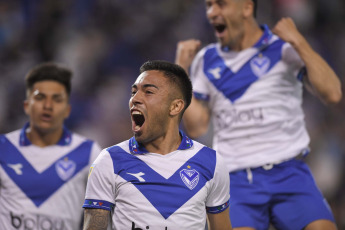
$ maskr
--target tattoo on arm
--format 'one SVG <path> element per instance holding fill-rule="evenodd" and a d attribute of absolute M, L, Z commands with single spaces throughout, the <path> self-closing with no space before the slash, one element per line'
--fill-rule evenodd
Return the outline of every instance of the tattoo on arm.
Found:
<path fill-rule="evenodd" d="M 101 209 L 85 209 L 84 214 L 84 230 L 105 230 L 107 229 L 110 213 L 109 211 Z"/>

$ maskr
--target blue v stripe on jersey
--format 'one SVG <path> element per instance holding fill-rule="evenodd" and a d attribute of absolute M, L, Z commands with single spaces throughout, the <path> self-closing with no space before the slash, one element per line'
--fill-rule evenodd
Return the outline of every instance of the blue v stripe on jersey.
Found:
<path fill-rule="evenodd" d="M 32 201 L 38 207 L 44 202 L 65 183 L 69 180 L 81 170 L 88 165 L 93 141 L 86 141 L 69 153 L 62 157 L 44 171 L 42 173 L 38 173 L 19 151 L 5 136 L 0 137 L 1 152 L 0 163 L 4 170 L 13 181 Z M 19 166 L 19 169 L 16 171 L 13 166 Z"/>
<path fill-rule="evenodd" d="M 220 56 L 216 47 L 212 47 L 205 52 L 204 59 L 204 65 L 203 69 L 204 73 L 212 84 L 227 98 L 232 102 L 234 102 L 242 96 L 252 84 L 259 79 L 259 77 L 268 72 L 281 58 L 281 52 L 277 52 L 277 48 L 280 51 L 284 43 L 281 39 L 276 41 L 268 47 L 265 47 L 256 54 L 245 63 L 237 72 L 233 72 L 230 67 L 226 65 L 222 57 Z"/>
<path fill-rule="evenodd" d="M 128 153 L 118 146 L 114 146 L 108 149 L 109 152 L 113 161 L 114 173 L 117 174 L 127 181 L 132 183 L 151 203 L 159 212 L 166 219 L 190 199 L 199 191 L 203 188 L 207 181 L 211 180 L 213 178 L 216 164 L 216 156 L 215 151 L 209 148 L 205 147 L 198 152 L 175 172 L 170 178 L 166 179 L 150 167 L 144 162 L 135 156 Z M 182 178 L 191 183 L 186 185 Z M 189 173 L 190 175 L 186 177 L 185 172 Z M 197 182 L 194 184 L 191 182 Z"/>

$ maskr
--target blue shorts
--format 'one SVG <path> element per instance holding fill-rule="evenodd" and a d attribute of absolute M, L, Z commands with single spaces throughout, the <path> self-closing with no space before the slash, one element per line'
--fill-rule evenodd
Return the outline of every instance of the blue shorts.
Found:
<path fill-rule="evenodd" d="M 230 216 L 233 227 L 251 227 L 260 230 L 268 230 L 270 222 L 278 229 L 288 229 L 295 230 L 302 229 L 311 222 L 320 219 L 326 219 L 334 222 L 334 218 L 328 204 L 317 187 L 315 182 L 307 165 L 304 161 L 294 159 L 279 164 L 266 171 L 263 167 L 254 168 L 249 170 L 242 170 L 230 173 Z M 248 181 L 248 173 L 251 174 Z"/>

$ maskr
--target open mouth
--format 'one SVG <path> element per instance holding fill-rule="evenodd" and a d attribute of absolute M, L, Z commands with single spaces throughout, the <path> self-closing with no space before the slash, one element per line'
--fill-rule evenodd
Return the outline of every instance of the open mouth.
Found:
<path fill-rule="evenodd" d="M 132 120 L 134 123 L 133 127 L 134 131 L 138 131 L 141 128 L 145 121 L 145 117 L 143 115 L 140 111 L 135 111 L 137 110 L 133 111 L 131 115 L 132 115 Z"/>
<path fill-rule="evenodd" d="M 218 24 L 214 25 L 215 30 L 219 33 L 222 33 L 226 28 L 227 27 L 223 24 Z"/>
<path fill-rule="evenodd" d="M 41 115 L 41 119 L 47 121 L 51 120 L 52 119 L 52 115 L 50 114 L 44 113 Z"/>

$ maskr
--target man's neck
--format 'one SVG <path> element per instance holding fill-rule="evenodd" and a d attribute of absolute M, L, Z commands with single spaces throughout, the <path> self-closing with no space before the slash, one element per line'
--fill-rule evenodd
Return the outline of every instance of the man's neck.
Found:
<path fill-rule="evenodd" d="M 255 20 L 248 23 L 246 23 L 245 26 L 245 32 L 243 38 L 241 42 L 237 48 L 236 51 L 240 51 L 251 47 L 255 45 L 259 40 L 263 34 L 263 32 L 259 25 L 257 24 Z"/>
<path fill-rule="evenodd" d="M 62 128 L 52 132 L 40 132 L 40 131 L 35 129 L 31 127 L 26 130 L 26 135 L 32 144 L 40 147 L 44 147 L 52 145 L 55 145 L 60 139 L 62 135 L 63 131 L 63 129 Z"/>
<path fill-rule="evenodd" d="M 182 139 L 178 129 L 174 131 L 169 131 L 166 135 L 162 136 L 151 142 L 146 144 L 144 144 L 145 149 L 150 152 L 165 155 L 177 150 L 181 143 Z"/>

